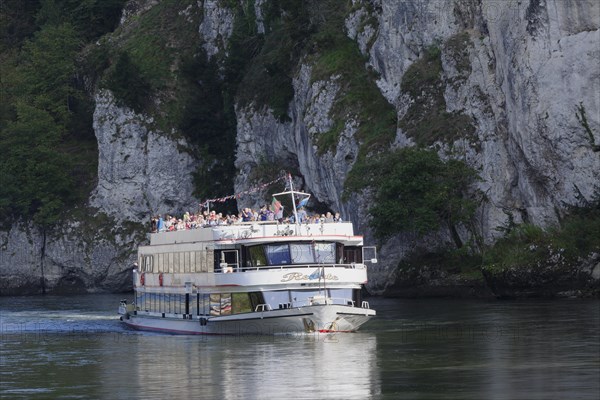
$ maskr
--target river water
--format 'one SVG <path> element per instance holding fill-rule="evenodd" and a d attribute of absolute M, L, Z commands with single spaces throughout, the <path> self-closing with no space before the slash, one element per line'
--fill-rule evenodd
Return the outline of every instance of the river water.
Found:
<path fill-rule="evenodd" d="M 0 399 L 173 399 L 186 398 L 229 399 L 600 399 L 600 300 L 518 301 L 409 300 L 370 298 L 371 307 L 377 309 L 378 316 L 357 333 L 267 337 L 181 336 L 136 332 L 121 326 L 116 315 L 120 295 L 89 295 L 85 296 L 0 297 Z"/>

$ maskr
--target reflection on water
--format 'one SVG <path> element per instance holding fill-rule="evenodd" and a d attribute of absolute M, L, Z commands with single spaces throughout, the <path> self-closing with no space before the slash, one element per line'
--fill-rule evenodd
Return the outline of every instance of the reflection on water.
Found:
<path fill-rule="evenodd" d="M 57 397 L 122 399 L 149 398 L 280 398 L 371 398 L 380 394 L 377 365 L 377 337 L 373 333 L 266 336 L 177 336 L 147 333 L 129 330 L 118 323 L 113 310 L 119 299 L 112 296 L 66 298 L 75 308 L 66 307 L 61 311 L 38 298 L 16 299 L 16 303 L 0 299 L 1 354 L 0 369 L 0 398 L 53 398 Z M 46 297 L 49 302 L 64 302 L 65 298 Z"/>
<path fill-rule="evenodd" d="M 365 330 L 354 334 L 261 337 L 195 336 L 174 336 L 131 331 L 121 325 L 114 314 L 118 296 L 0 298 L 0 398 L 104 398 L 108 399 L 219 398 L 228 399 L 245 398 L 334 399 L 367 398 L 554 399 L 569 398 L 600 399 L 600 302 L 596 300 L 504 302 L 369 299 L 372 307 L 378 309 L 378 317 L 365 326 Z"/>
<path fill-rule="evenodd" d="M 75 398 L 193 398 L 197 397 L 218 399 L 286 397 L 291 398 L 339 398 L 342 392 L 345 398 L 368 398 L 377 393 L 376 336 L 369 334 L 345 335 L 341 337 L 265 337 L 243 338 L 205 337 L 134 334 L 115 335 L 102 333 L 95 335 L 64 334 L 45 337 L 29 334 L 3 338 L 1 372 L 2 389 L 0 398 L 21 395 L 25 398 L 68 395 Z"/>
<path fill-rule="evenodd" d="M 131 354 L 134 358 L 131 364 L 135 369 L 135 392 L 129 395 L 142 394 L 161 398 L 168 395 L 176 387 L 178 397 L 194 397 L 200 393 L 206 398 L 223 398 L 228 399 L 241 398 L 340 398 L 341 393 L 347 393 L 346 398 L 369 398 L 377 384 L 376 376 L 376 336 L 365 334 L 339 336 L 259 337 L 205 337 L 201 339 L 194 337 L 149 336 L 135 340 Z"/>

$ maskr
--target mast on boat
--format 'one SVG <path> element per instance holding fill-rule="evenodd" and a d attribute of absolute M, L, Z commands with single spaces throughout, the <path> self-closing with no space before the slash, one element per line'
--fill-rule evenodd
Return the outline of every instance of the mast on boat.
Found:
<path fill-rule="evenodd" d="M 273 198 L 274 197 L 285 195 L 291 195 L 294 218 L 295 234 L 298 234 L 298 228 L 300 224 L 298 217 L 296 202 L 295 195 L 304 196 L 305 198 L 301 200 L 301 204 L 304 200 L 304 205 L 311 196 L 310 194 L 302 192 L 294 191 L 292 177 L 290 173 L 288 173 L 289 187 L 291 190 L 273 194 Z"/>

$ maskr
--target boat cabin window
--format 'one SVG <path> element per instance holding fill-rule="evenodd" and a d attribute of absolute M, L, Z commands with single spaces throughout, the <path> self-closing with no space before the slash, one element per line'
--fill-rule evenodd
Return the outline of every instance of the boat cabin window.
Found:
<path fill-rule="evenodd" d="M 313 246 L 310 244 L 299 244 L 301 243 L 296 244 L 292 243 L 290 246 L 290 251 L 292 259 L 292 263 L 297 264 L 306 263 L 310 263 L 314 262 L 314 257 Z"/>
<path fill-rule="evenodd" d="M 239 270 L 239 255 L 238 250 L 218 250 L 215 251 L 214 264 L 215 262 L 214 270 L 222 272 L 233 272 Z"/>
<path fill-rule="evenodd" d="M 360 247 L 352 246 L 346 246 L 348 247 L 344 247 L 343 254 L 343 262 L 347 264 L 354 263 L 361 263 L 362 261 L 362 252 Z"/>
<path fill-rule="evenodd" d="M 283 244 L 279 245 L 266 245 L 265 247 L 268 264 L 272 265 L 291 264 L 290 252 L 288 244 Z"/>
<path fill-rule="evenodd" d="M 249 247 L 246 254 L 251 267 L 299 264 L 336 263 L 336 244 L 327 242 L 314 242 L 312 243 L 286 243 L 261 245 Z"/>
<path fill-rule="evenodd" d="M 137 292 L 135 300 L 137 310 L 142 311 L 171 314 L 190 314 L 219 316 L 251 312 L 256 308 L 256 306 L 265 302 L 261 292 L 227 293 L 222 293 L 204 294 L 198 293 L 187 298 L 185 294 L 163 293 L 151 293 Z"/>
<path fill-rule="evenodd" d="M 314 243 L 315 259 L 317 263 L 335 263 L 335 243 Z"/>
<path fill-rule="evenodd" d="M 252 312 L 255 306 L 254 303 L 256 301 L 263 302 L 262 298 L 258 299 L 253 298 L 253 296 L 260 295 L 260 293 L 245 293 L 222 293 L 220 294 L 216 293 L 208 295 L 209 314 L 213 316 L 220 316 L 243 313 Z"/>
<path fill-rule="evenodd" d="M 350 305 L 355 304 L 360 301 L 360 289 L 326 289 L 322 288 L 321 290 L 317 289 L 288 290 L 263 292 L 265 303 L 269 304 L 272 309 L 309 306 L 316 299 L 323 296 L 328 297 L 330 301 L 334 304 Z"/>
<path fill-rule="evenodd" d="M 153 270 L 153 256 L 151 255 L 145 255 L 140 258 L 142 258 L 141 263 L 143 272 L 152 272 Z"/>
<path fill-rule="evenodd" d="M 214 272 L 214 251 L 208 249 L 201 251 L 175 252 L 165 253 L 156 253 L 152 255 L 140 255 L 139 262 L 141 272 L 168 273 L 183 273 L 206 272 Z"/>
<path fill-rule="evenodd" d="M 241 313 L 252 312 L 253 310 L 251 301 L 249 293 L 232 293 L 232 313 L 236 314 Z"/>
<path fill-rule="evenodd" d="M 281 308 L 288 308 L 287 305 L 291 303 L 289 291 L 285 290 L 283 291 L 271 291 L 263 293 L 265 303 L 270 305 L 272 309 Z M 283 306 L 278 306 L 281 304 Z"/>
<path fill-rule="evenodd" d="M 256 267 L 263 266 L 267 265 L 267 260 L 262 246 L 253 246 L 248 249 L 249 259 L 250 264 L 249 267 Z"/>

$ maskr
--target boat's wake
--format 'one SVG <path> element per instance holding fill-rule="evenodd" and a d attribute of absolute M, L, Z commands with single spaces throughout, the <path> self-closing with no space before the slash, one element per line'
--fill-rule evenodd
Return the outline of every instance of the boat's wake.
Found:
<path fill-rule="evenodd" d="M 0 317 L 0 335 L 28 334 L 78 333 L 80 334 L 94 333 L 127 332 L 124 326 L 120 324 L 117 316 L 97 313 L 48 311 L 29 311 L 7 312 L 3 311 Z"/>

